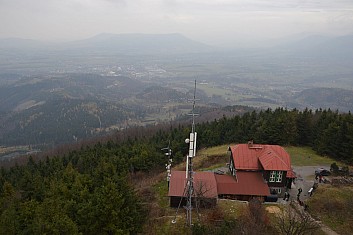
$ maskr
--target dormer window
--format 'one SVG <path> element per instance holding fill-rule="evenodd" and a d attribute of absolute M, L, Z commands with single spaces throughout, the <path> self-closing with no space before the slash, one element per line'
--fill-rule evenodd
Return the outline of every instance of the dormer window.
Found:
<path fill-rule="evenodd" d="M 270 175 L 269 182 L 282 182 L 282 180 L 283 172 L 281 171 L 270 171 Z"/>

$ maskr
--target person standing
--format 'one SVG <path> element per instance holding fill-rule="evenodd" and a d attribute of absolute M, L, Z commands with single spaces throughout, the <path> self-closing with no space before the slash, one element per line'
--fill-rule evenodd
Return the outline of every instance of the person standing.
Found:
<path fill-rule="evenodd" d="M 284 194 L 284 196 L 283 200 L 285 200 L 286 201 L 288 197 L 288 193 L 287 190 Z"/>
<path fill-rule="evenodd" d="M 300 196 L 300 195 L 302 192 L 302 188 L 301 187 L 298 189 L 297 200 L 299 200 Z"/>

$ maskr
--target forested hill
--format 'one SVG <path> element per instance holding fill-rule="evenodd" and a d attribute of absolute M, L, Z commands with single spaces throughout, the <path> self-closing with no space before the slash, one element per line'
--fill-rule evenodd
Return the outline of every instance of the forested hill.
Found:
<path fill-rule="evenodd" d="M 41 159 L 34 157 L 29 159 L 26 165 L 13 167 L 8 169 L 2 168 L 0 174 L 0 231 L 4 234 L 134 234 L 141 232 L 150 208 L 148 198 L 142 196 L 135 191 L 129 179 L 133 179 L 138 172 L 158 172 L 162 171 L 167 160 L 160 149 L 167 146 L 169 140 L 174 156 L 174 164 L 180 162 L 187 151 L 187 146 L 184 142 L 190 131 L 190 126 L 179 125 L 175 127 L 168 126 L 148 128 L 140 128 L 133 131 L 120 132 L 113 136 L 108 141 L 104 141 L 56 156 L 45 157 Z M 319 153 L 347 162 L 353 163 L 353 118 L 351 114 L 342 114 L 328 110 L 309 111 L 287 110 L 281 109 L 247 113 L 241 116 L 236 116 L 203 123 L 196 126 L 199 148 L 229 143 L 243 143 L 251 139 L 258 143 L 262 143 L 286 145 L 301 145 L 310 146 Z"/>

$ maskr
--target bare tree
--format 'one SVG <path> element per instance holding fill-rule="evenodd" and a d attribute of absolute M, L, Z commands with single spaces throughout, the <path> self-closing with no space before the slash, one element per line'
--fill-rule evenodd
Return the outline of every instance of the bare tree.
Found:
<path fill-rule="evenodd" d="M 215 205 L 215 198 L 210 198 L 206 196 L 208 192 L 212 190 L 212 188 L 211 187 L 207 185 L 207 183 L 203 181 L 199 181 L 194 184 L 194 192 L 196 207 L 199 208 L 207 208 L 214 207 Z"/>
<path fill-rule="evenodd" d="M 287 207 L 287 208 L 277 215 L 275 225 L 279 230 L 282 234 L 291 235 L 295 235 L 314 234 L 319 228 L 320 227 L 318 223 L 312 219 L 312 217 L 306 212 L 300 209 L 297 209 L 290 206 Z"/>
<path fill-rule="evenodd" d="M 242 214 L 239 219 L 240 225 L 239 224 L 239 229 L 241 234 L 251 235 L 264 234 L 272 234 L 269 227 L 269 220 L 268 215 L 262 203 L 259 199 L 253 198 L 255 199 L 250 200 L 248 206 L 242 213 Z"/>

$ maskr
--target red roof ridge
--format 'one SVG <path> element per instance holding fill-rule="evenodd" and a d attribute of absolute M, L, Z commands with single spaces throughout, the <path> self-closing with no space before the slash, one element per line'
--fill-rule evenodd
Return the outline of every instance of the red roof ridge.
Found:
<path fill-rule="evenodd" d="M 266 169 L 289 171 L 291 167 L 290 158 L 289 154 L 284 150 L 282 146 L 276 145 L 269 145 L 251 144 L 253 145 L 245 144 L 236 144 L 238 145 L 228 147 L 230 151 L 231 150 L 233 155 L 233 159 L 235 168 L 241 170 L 261 170 L 261 168 Z M 270 167 L 271 163 L 273 165 Z"/>
<path fill-rule="evenodd" d="M 277 151 L 273 148 L 272 147 L 273 146 L 269 145 L 266 146 L 269 151 L 266 151 L 266 153 L 265 153 L 260 156 L 259 155 L 259 159 L 265 170 L 265 166 L 262 163 L 261 159 L 265 157 L 267 157 L 268 154 L 271 154 L 271 150 L 272 151 L 275 153 L 272 156 L 281 161 L 283 165 L 285 165 L 287 168 L 287 170 L 290 170 L 290 166 L 288 166 L 288 165 L 283 159 Z M 266 154 L 267 153 L 267 156 Z"/>

